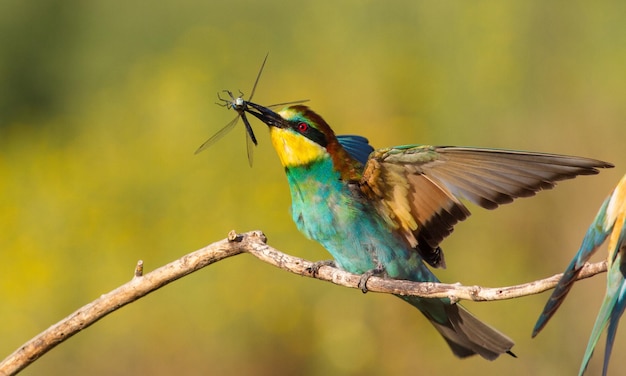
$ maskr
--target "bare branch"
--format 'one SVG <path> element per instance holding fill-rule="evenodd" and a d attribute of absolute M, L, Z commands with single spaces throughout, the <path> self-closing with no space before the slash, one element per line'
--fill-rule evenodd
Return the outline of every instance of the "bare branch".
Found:
<path fill-rule="evenodd" d="M 152 292 L 161 287 L 204 267 L 228 257 L 242 253 L 251 247 L 249 243 L 256 243 L 263 244 L 265 237 L 261 232 L 253 232 L 240 236 L 232 231 L 228 238 L 186 255 L 179 259 L 142 276 L 143 272 L 143 262 L 138 262 L 131 281 L 87 304 L 44 331 L 23 345 L 0 363 L 0 376 L 16 374 L 47 352 L 70 337 L 114 311 Z"/>
<path fill-rule="evenodd" d="M 265 236 L 259 230 L 239 235 L 231 231 L 228 238 L 207 246 L 147 274 L 143 275 L 143 262 L 139 261 L 134 269 L 131 281 L 104 295 L 76 311 L 27 342 L 0 363 L 0 376 L 15 375 L 51 349 L 110 313 L 182 277 L 225 258 L 247 252 L 263 261 L 290 272 L 331 282 L 338 285 L 354 288 L 359 288 L 360 275 L 353 274 L 328 266 L 321 266 L 314 277 L 311 270 L 315 263 L 285 254 L 267 245 Z M 477 286 L 463 286 L 459 284 L 423 283 L 371 277 L 367 282 L 368 291 L 403 295 L 412 295 L 430 298 L 449 298 L 454 302 L 461 300 L 486 301 L 510 299 L 540 293 L 554 287 L 562 275 L 558 274 L 548 278 L 510 287 L 488 288 Z M 587 264 L 580 273 L 579 279 L 587 278 L 606 271 L 606 261 L 594 264 Z"/>
<path fill-rule="evenodd" d="M 555 287 L 563 274 L 556 274 L 551 277 L 514 286 L 489 288 L 478 286 L 464 286 L 460 284 L 452 284 L 425 282 L 416 282 L 381 278 L 373 276 L 367 280 L 367 289 L 372 292 L 389 293 L 399 295 L 409 295 L 430 298 L 449 298 L 454 302 L 461 300 L 484 301 L 504 300 L 542 293 Z M 350 288 L 359 288 L 360 275 L 352 274 L 330 266 L 321 266 L 314 277 L 311 269 L 315 263 L 285 254 L 265 244 L 252 243 L 248 252 L 263 261 L 293 273 L 319 279 Z M 607 268 L 606 261 L 593 264 L 586 264 L 579 273 L 578 280 L 588 278 L 600 273 L 606 272 Z"/>

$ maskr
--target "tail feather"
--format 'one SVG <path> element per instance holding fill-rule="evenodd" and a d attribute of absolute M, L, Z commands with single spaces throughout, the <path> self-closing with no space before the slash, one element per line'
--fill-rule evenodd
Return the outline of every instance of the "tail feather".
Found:
<path fill-rule="evenodd" d="M 510 338 L 492 327 L 481 321 L 461 306 L 456 304 L 448 304 L 438 299 L 425 299 L 414 297 L 402 297 L 421 311 L 429 320 L 444 338 L 455 355 L 462 358 L 477 354 L 488 360 L 495 360 L 500 354 L 507 353 L 515 357 L 511 350 L 515 343 Z"/>
<path fill-rule="evenodd" d="M 587 231 L 579 250 L 568 266 L 558 284 L 553 291 L 536 323 L 532 333 L 533 338 L 542 330 L 563 302 L 573 286 L 584 265 L 606 239 L 609 235 L 610 229 L 606 229 L 604 225 L 606 221 L 606 215 L 611 195 L 604 202 L 593 223 Z"/>
<path fill-rule="evenodd" d="M 588 364 L 603 330 L 608 326 L 605 350 L 603 371 L 602 376 L 606 375 L 619 320 L 624 311 L 625 307 L 624 297 L 626 289 L 624 275 L 622 270 L 621 255 L 619 253 L 616 259 L 608 273 L 607 280 L 607 291 L 603 301 L 587 345 L 581 365 L 579 375 L 583 374 Z"/>

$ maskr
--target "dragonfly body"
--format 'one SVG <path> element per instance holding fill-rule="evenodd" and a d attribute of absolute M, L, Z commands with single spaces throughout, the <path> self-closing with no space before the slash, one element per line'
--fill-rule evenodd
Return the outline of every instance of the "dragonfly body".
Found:
<path fill-rule="evenodd" d="M 219 105 L 237 111 L 237 116 L 201 145 L 194 153 L 197 154 L 211 146 L 232 130 L 238 122 L 240 117 L 244 123 L 246 134 L 246 146 L 249 165 L 252 166 L 253 160 L 253 146 L 258 145 L 257 139 L 251 126 L 246 116 L 247 104 L 253 97 L 258 83 L 266 62 L 268 55 L 266 55 L 263 61 L 255 81 L 248 101 L 244 100 L 242 91 L 236 98 L 230 90 L 223 90 L 231 99 L 222 98 L 219 94 L 217 94 L 219 101 L 224 103 L 216 103 Z M 301 100 L 299 101 L 287 102 L 268 106 L 270 107 L 281 106 L 305 102 L 308 100 Z"/>

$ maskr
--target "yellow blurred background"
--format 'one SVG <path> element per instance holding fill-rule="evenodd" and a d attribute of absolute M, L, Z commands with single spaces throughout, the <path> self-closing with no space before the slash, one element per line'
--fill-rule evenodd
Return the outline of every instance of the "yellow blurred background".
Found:
<path fill-rule="evenodd" d="M 288 187 L 263 125 L 253 120 L 259 142 L 251 169 L 247 162 L 243 126 L 203 153 L 192 155 L 199 145 L 234 117 L 234 112 L 216 106 L 216 92 L 225 89 L 249 93 L 264 54 L 271 53 L 253 99 L 261 105 L 304 99 L 340 133 L 357 133 L 368 137 L 375 147 L 417 143 L 495 147 L 580 155 L 614 162 L 616 169 L 559 184 L 559 188 L 490 212 L 471 206 L 474 215 L 443 243 L 449 269 L 436 272 L 443 281 L 495 287 L 523 283 L 563 271 L 601 203 L 625 171 L 626 68 L 626 6 L 623 2 L 543 1 L 479 2 L 371 1 L 111 1 L 43 0 L 36 2 L 4 0 L 0 8 L 0 358 L 79 307 L 129 280 L 137 259 L 145 260 L 146 272 L 225 236 L 229 230 L 263 230 L 275 248 L 312 260 L 329 258 L 322 248 L 299 234 L 290 219 Z M 576 373 L 605 288 L 604 274 L 578 284 L 543 333 L 531 341 L 531 329 L 549 294 L 501 302 L 464 304 L 473 312 L 515 339 L 517 359 L 505 356 L 492 363 L 479 358 L 456 360 L 437 333 L 415 309 L 393 297 L 350 290 L 277 270 L 245 254 L 218 263 L 166 287 L 113 314 L 60 345 L 24 371 L 23 375 L 196 375 L 265 375 L 288 374 L 317 375 L 554 375 Z M 626 360 L 617 355 L 626 348 L 623 329 L 618 334 L 611 370 L 625 369 Z M 592 359 L 589 375 L 600 371 L 603 344 Z"/>

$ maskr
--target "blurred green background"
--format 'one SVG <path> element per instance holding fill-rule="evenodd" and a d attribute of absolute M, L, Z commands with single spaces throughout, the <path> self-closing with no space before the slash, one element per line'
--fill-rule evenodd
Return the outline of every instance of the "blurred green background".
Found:
<path fill-rule="evenodd" d="M 253 168 L 248 167 L 242 126 L 205 152 L 194 157 L 194 149 L 234 117 L 234 113 L 215 105 L 217 90 L 228 89 L 248 94 L 265 52 L 271 53 L 254 98 L 260 104 L 306 99 L 339 132 L 366 135 L 376 147 L 413 143 L 484 146 L 581 155 L 612 161 L 617 167 L 599 175 L 561 183 L 557 189 L 490 212 L 470 206 L 475 215 L 443 243 L 449 269 L 436 273 L 446 282 L 495 286 L 523 283 L 563 271 L 602 201 L 624 172 L 626 127 L 626 5 L 622 2 L 544 1 L 476 2 L 372 1 L 149 1 L 3 0 L 0 9 L 0 358 L 71 312 L 130 279 L 137 259 L 143 259 L 148 271 L 223 237 L 231 230 L 263 229 L 273 247 L 314 261 L 329 258 L 325 251 L 299 234 L 290 220 L 288 187 L 263 125 L 253 122 L 259 141 Z M 410 306 L 390 296 L 367 294 L 292 275 L 242 255 L 195 273 L 115 313 L 56 348 L 24 371 L 24 375 L 250 374 L 357 375 L 423 374 L 428 375 L 551 375 L 576 373 L 604 291 L 605 275 L 579 283 L 548 327 L 533 341 L 529 334 L 548 294 L 502 302 L 465 304 L 469 309 L 516 340 L 517 360 L 506 356 L 492 363 L 479 358 L 457 360 L 425 319 Z M 626 360 L 617 355 L 626 349 L 625 330 L 618 333 L 611 369 L 626 368 Z M 590 363 L 589 375 L 600 372 L 602 345 Z"/>

